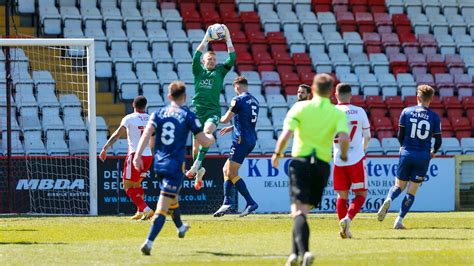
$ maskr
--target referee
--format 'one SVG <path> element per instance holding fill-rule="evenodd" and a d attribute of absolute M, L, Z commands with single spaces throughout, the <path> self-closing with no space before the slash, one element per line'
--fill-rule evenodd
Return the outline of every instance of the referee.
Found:
<path fill-rule="evenodd" d="M 307 213 L 321 202 L 322 195 L 330 174 L 330 162 L 332 154 L 332 145 L 335 135 L 338 134 L 341 147 L 341 159 L 346 162 L 349 143 L 349 130 L 345 113 L 335 108 L 329 99 L 333 85 L 333 79 L 328 74 L 319 74 L 314 77 L 312 88 L 313 100 L 297 102 L 288 112 L 285 119 L 283 131 L 278 139 L 272 159 L 272 164 L 276 169 L 279 164 L 279 159 L 287 145 L 288 141 L 294 134 L 292 152 L 293 159 L 289 166 L 290 191 L 291 203 L 291 214 L 294 219 L 292 241 L 292 253 L 289 257 L 286 265 L 297 265 L 298 255 L 302 255 L 302 265 L 311 265 L 314 259 L 313 255 L 309 251 L 309 228 L 306 218 Z"/>

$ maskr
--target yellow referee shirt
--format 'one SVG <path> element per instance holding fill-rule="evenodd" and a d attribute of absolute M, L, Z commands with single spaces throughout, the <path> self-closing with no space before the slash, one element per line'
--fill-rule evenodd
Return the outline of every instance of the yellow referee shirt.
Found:
<path fill-rule="evenodd" d="M 345 113 L 334 106 L 329 99 L 315 95 L 312 100 L 297 102 L 289 111 L 286 116 L 284 123 L 284 129 L 294 131 L 292 154 L 293 157 L 303 157 L 310 156 L 314 150 L 318 159 L 327 162 L 331 162 L 332 148 L 332 144 L 336 133 L 349 133 L 347 118 Z"/>

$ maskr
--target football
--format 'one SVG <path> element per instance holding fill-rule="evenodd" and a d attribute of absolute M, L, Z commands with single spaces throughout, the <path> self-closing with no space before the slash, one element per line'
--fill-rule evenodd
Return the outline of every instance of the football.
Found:
<path fill-rule="evenodd" d="M 226 34 L 224 26 L 221 24 L 212 24 L 208 29 L 208 33 L 210 37 L 213 41 L 218 41 L 224 39 Z"/>

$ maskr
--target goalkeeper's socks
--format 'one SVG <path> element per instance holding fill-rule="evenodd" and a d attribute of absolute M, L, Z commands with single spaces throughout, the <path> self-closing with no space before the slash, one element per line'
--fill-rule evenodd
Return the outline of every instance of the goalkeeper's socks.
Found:
<path fill-rule="evenodd" d="M 399 215 L 402 218 L 406 217 L 405 216 L 408 212 L 413 204 L 414 200 L 415 200 L 415 196 L 407 193 L 402 202 L 402 203 Z"/>
<path fill-rule="evenodd" d="M 295 241 L 297 245 L 300 254 L 304 254 L 305 252 L 309 251 L 309 227 L 307 223 L 306 216 L 302 214 L 298 215 L 294 218 L 294 223 Z"/>
<path fill-rule="evenodd" d="M 230 205 L 231 203 L 231 190 L 233 185 L 232 181 L 227 178 L 226 178 L 223 185 L 224 193 L 224 200 L 223 205 Z"/>
<path fill-rule="evenodd" d="M 364 203 L 365 203 L 365 197 L 361 195 L 357 195 L 352 201 L 349 207 L 347 213 L 347 215 L 352 221 L 356 215 L 361 209 Z"/>
<path fill-rule="evenodd" d="M 196 166 L 197 169 L 200 169 L 202 166 L 202 162 L 204 159 L 209 149 L 210 148 L 208 148 L 201 146 L 200 145 L 198 153 L 197 158 L 194 162 L 193 166 Z"/>
<path fill-rule="evenodd" d="M 179 206 L 180 205 L 176 205 L 176 207 L 172 208 L 170 207 L 169 211 L 168 211 L 175 225 L 178 229 L 182 227 L 183 223 L 181 219 L 181 212 Z"/>
<path fill-rule="evenodd" d="M 392 186 L 389 191 L 387 197 L 387 199 L 389 199 L 393 201 L 395 199 L 399 196 L 402 191 L 400 188 L 401 187 L 393 186 Z"/>
<path fill-rule="evenodd" d="M 347 207 L 348 199 L 343 199 L 338 197 L 336 203 L 336 209 L 338 217 L 339 220 L 343 219 L 347 214 L 348 209 Z"/>
<path fill-rule="evenodd" d="M 142 196 L 140 189 L 141 188 L 130 188 L 125 190 L 127 195 L 132 201 L 139 210 L 139 212 L 143 212 L 144 209 L 148 206 L 143 199 Z"/>
<path fill-rule="evenodd" d="M 163 214 L 159 213 L 160 214 L 155 214 L 155 216 L 147 238 L 148 240 L 153 242 L 162 229 L 164 224 L 166 220 L 166 218 Z"/>
<path fill-rule="evenodd" d="M 247 203 L 247 205 L 251 205 L 255 204 L 255 202 L 251 196 L 249 192 L 243 179 L 240 178 L 240 176 L 238 176 L 233 179 L 232 180 L 232 181 L 241 195 L 244 197 Z"/>

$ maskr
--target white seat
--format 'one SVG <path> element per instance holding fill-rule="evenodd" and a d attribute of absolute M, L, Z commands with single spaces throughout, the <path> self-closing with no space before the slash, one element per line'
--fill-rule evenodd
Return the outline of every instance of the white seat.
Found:
<path fill-rule="evenodd" d="M 61 107 L 62 108 L 64 109 L 66 107 L 79 107 L 80 110 L 81 106 L 81 103 L 77 95 L 75 94 L 62 94 L 64 95 L 60 95 L 59 100 Z"/>
<path fill-rule="evenodd" d="M 266 95 L 267 102 L 269 107 L 272 109 L 272 114 L 274 108 L 282 107 L 286 108 L 284 109 L 286 110 L 288 106 L 286 101 L 282 94 L 273 94 L 271 95 Z"/>
<path fill-rule="evenodd" d="M 371 138 L 367 148 L 367 152 L 366 153 L 367 155 L 371 154 L 372 155 L 383 155 L 384 150 L 382 149 L 381 144 L 379 140 L 375 138 Z"/>
<path fill-rule="evenodd" d="M 412 75 L 408 73 L 401 73 L 397 75 L 397 82 L 403 96 L 404 89 L 407 90 L 415 89 L 416 90 L 417 85 Z"/>
<path fill-rule="evenodd" d="M 333 68 L 333 65 L 327 54 L 323 53 L 310 53 L 310 56 L 314 64 L 314 68 L 317 74 L 318 73 L 331 73 Z"/>
<path fill-rule="evenodd" d="M 41 156 L 42 155 L 46 155 L 47 153 L 45 146 L 42 140 L 41 133 L 41 131 L 25 131 L 23 134 L 24 138 L 24 142 L 25 152 L 27 156 L 37 155 Z"/>
<path fill-rule="evenodd" d="M 387 58 L 385 54 L 379 53 L 371 53 L 373 54 L 369 54 L 369 60 L 371 64 L 372 70 L 375 74 L 378 74 L 389 73 L 389 63 Z"/>
<path fill-rule="evenodd" d="M 140 5 L 141 9 L 141 13 L 143 17 L 143 21 L 147 29 L 161 29 L 163 26 L 163 18 L 159 9 L 157 9 L 157 5 L 156 1 L 149 2 L 145 1 L 141 1 Z"/>
<path fill-rule="evenodd" d="M 404 4 L 403 0 L 386 0 L 385 2 L 388 8 L 389 13 L 392 14 L 400 14 L 404 13 Z"/>
<path fill-rule="evenodd" d="M 334 67 L 336 74 L 340 74 L 351 73 L 352 71 L 352 66 L 350 62 L 349 58 L 346 53 L 340 52 L 342 53 L 334 53 L 330 54 L 331 59 L 333 67 Z"/>
<path fill-rule="evenodd" d="M 18 108 L 26 107 L 38 107 L 38 103 L 37 103 L 33 93 L 33 85 L 31 84 L 17 84 L 15 87 L 16 93 L 15 98 L 15 102 Z"/>
<path fill-rule="evenodd" d="M 291 54 L 296 53 L 302 53 L 306 52 L 306 42 L 303 36 L 300 32 L 296 31 L 285 31 L 284 33 L 287 40 L 287 44 L 289 45 Z"/>
<path fill-rule="evenodd" d="M 264 71 L 262 72 L 261 73 L 261 78 L 263 86 L 281 85 L 281 83 L 280 78 L 278 73 L 274 71 Z"/>
<path fill-rule="evenodd" d="M 46 147 L 48 155 L 53 156 L 51 155 L 62 156 L 66 156 L 70 155 L 68 147 L 64 139 L 64 131 L 58 130 L 51 130 L 46 133 L 47 136 L 46 141 Z"/>
<path fill-rule="evenodd" d="M 340 82 L 348 84 L 351 86 L 351 91 L 353 95 L 359 95 L 360 93 L 360 84 L 357 75 L 350 73 L 344 73 L 346 74 L 341 74 L 337 75 L 337 77 L 340 81 Z"/>
<path fill-rule="evenodd" d="M 116 73 L 117 83 L 121 98 L 127 100 L 132 100 L 137 96 L 139 95 L 139 83 L 136 77 L 134 72 L 130 71 L 123 71 Z"/>
<path fill-rule="evenodd" d="M 35 12 L 35 0 L 19 0 L 17 1 L 18 5 L 18 12 L 22 14 L 34 14 Z"/>
<path fill-rule="evenodd" d="M 183 27 L 182 22 L 183 20 L 178 11 L 174 9 L 162 9 L 162 14 L 163 20 L 166 26 L 166 29 L 169 31 L 181 30 Z"/>
<path fill-rule="evenodd" d="M 89 151 L 88 148 L 88 142 L 86 136 L 86 131 L 71 131 L 68 133 L 69 141 L 69 146 L 70 154 L 73 155 L 87 155 Z"/>
<path fill-rule="evenodd" d="M 317 14 L 317 18 L 319 22 L 321 30 L 321 32 L 325 33 L 326 32 L 335 32 L 337 31 L 336 26 L 336 19 L 333 13 L 331 12 L 318 12 Z"/>
<path fill-rule="evenodd" d="M 80 14 L 78 9 L 74 6 L 61 6 L 60 8 L 60 12 L 63 24 L 63 27 L 66 28 L 81 29 L 82 27 L 82 17 Z"/>
<path fill-rule="evenodd" d="M 383 150 L 386 155 L 398 155 L 399 153 L 400 145 L 398 139 L 394 138 L 383 138 L 381 142 Z"/>
<path fill-rule="evenodd" d="M 37 99 L 38 105 L 40 108 L 49 107 L 58 107 L 60 106 L 58 100 L 54 91 L 54 84 L 38 84 L 37 87 Z"/>
<path fill-rule="evenodd" d="M 22 143 L 20 140 L 20 131 L 11 131 L 11 149 L 12 155 L 23 155 L 24 153 L 24 148 Z M 2 150 L 4 155 L 7 155 L 7 150 L 6 152 L 7 146 L 7 132 L 3 130 L 2 135 Z"/>
<path fill-rule="evenodd" d="M 128 144 L 126 139 L 118 139 L 113 146 L 115 152 L 115 156 L 116 155 L 120 156 L 127 155 L 128 151 Z"/>
<path fill-rule="evenodd" d="M 440 14 L 441 8 L 440 2 L 437 0 L 423 0 L 422 6 L 423 6 L 424 13 L 430 16 L 431 15 L 433 15 Z"/>
<path fill-rule="evenodd" d="M 283 127 L 283 123 L 287 113 L 288 109 L 286 106 L 284 107 L 276 107 L 272 109 L 272 120 L 274 128 L 275 129 L 279 129 Z"/>
<path fill-rule="evenodd" d="M 338 32 L 326 32 L 322 34 L 326 43 L 327 50 L 330 55 L 335 54 L 344 53 L 344 47 L 345 43 L 341 36 Z"/>
<path fill-rule="evenodd" d="M 169 71 L 169 72 L 157 72 L 160 83 L 160 84 L 164 91 L 165 87 L 167 90 L 169 83 L 170 85 L 173 81 L 178 80 L 178 78 L 177 74 L 173 71 Z"/>
<path fill-rule="evenodd" d="M 308 31 L 304 31 L 303 34 L 309 49 L 310 55 L 314 54 L 316 55 L 321 53 L 325 53 L 326 49 L 326 43 L 321 33 L 317 32 Z"/>
<path fill-rule="evenodd" d="M 454 38 L 458 51 L 461 56 L 466 55 L 470 55 L 474 54 L 474 44 L 472 40 L 469 35 L 463 34 L 457 34 L 459 35 L 455 35 Z"/>
<path fill-rule="evenodd" d="M 408 14 L 418 14 L 422 13 L 422 5 L 421 0 L 411 0 L 409 1 L 405 1 L 405 7 L 407 11 Z"/>
<path fill-rule="evenodd" d="M 366 74 L 370 73 L 371 65 L 367 56 L 365 53 L 351 53 L 353 54 L 349 54 L 350 59 L 354 71 L 357 75 L 362 74 Z"/>
<path fill-rule="evenodd" d="M 85 6 L 81 4 L 80 13 L 81 13 L 84 26 L 87 29 L 102 29 L 103 22 L 102 17 L 102 15 L 95 5 L 93 6 Z"/>
<path fill-rule="evenodd" d="M 20 109 L 20 114 L 19 121 L 21 126 L 24 131 L 28 131 L 32 130 L 41 131 L 42 127 L 39 119 L 38 108 L 36 107 L 25 107 Z"/>
<path fill-rule="evenodd" d="M 78 131 L 85 131 L 86 129 L 83 119 L 81 115 L 81 108 L 79 107 L 66 107 L 63 109 L 64 117 L 64 126 L 67 132 L 80 130 Z"/>
<path fill-rule="evenodd" d="M 462 149 L 459 142 L 457 138 L 443 138 L 442 140 L 442 144 L 441 148 L 442 152 L 446 155 L 456 155 L 461 154 L 462 150 Z"/>
<path fill-rule="evenodd" d="M 298 19 L 295 13 L 290 9 L 290 10 L 278 10 L 278 12 L 277 13 L 280 19 L 280 23 L 283 29 L 283 31 L 294 32 L 298 32 L 300 24 Z"/>
<path fill-rule="evenodd" d="M 150 53 L 147 49 L 141 48 L 143 49 L 132 49 L 131 56 L 133 61 L 134 67 L 137 72 L 140 71 L 152 71 L 154 63 Z"/>
<path fill-rule="evenodd" d="M 61 17 L 57 8 L 53 5 L 49 6 L 40 6 L 39 8 L 39 12 L 41 27 L 44 34 L 51 35 L 57 35 L 61 34 Z"/>
<path fill-rule="evenodd" d="M 301 25 L 302 31 L 305 32 L 305 28 L 307 30 L 309 29 L 318 31 L 319 30 L 319 26 L 318 21 L 316 17 L 315 13 L 310 10 L 299 12 L 297 8 L 296 12 L 298 16 L 300 25 Z"/>
<path fill-rule="evenodd" d="M 357 53 L 363 53 L 363 42 L 358 32 L 343 32 L 343 37 L 348 54 Z"/>
<path fill-rule="evenodd" d="M 373 95 L 379 95 L 379 91 L 380 89 L 379 84 L 375 75 L 371 74 L 362 74 L 358 76 L 358 78 L 362 88 L 364 96 Z"/>
<path fill-rule="evenodd" d="M 276 144 L 276 140 L 274 139 L 264 139 L 260 140 L 259 138 L 258 143 L 260 148 L 264 154 L 274 153 L 272 152 L 274 151 Z"/>
<path fill-rule="evenodd" d="M 458 14 L 458 4 L 457 0 L 442 0 L 440 4 L 443 11 L 443 14 L 446 16 Z"/>
<path fill-rule="evenodd" d="M 142 16 L 138 10 L 136 6 L 136 2 L 135 1 L 131 2 L 125 2 L 122 0 L 121 3 L 121 8 L 123 23 L 127 29 L 142 29 L 143 25 L 143 20 Z"/>
<path fill-rule="evenodd" d="M 474 138 L 462 138 L 460 143 L 464 154 L 469 155 L 470 155 L 474 154 Z"/>
<path fill-rule="evenodd" d="M 271 10 L 265 11 L 263 11 L 259 10 L 259 16 L 265 32 L 276 32 L 280 31 L 280 19 L 277 13 Z"/>
<path fill-rule="evenodd" d="M 106 34 L 109 47 L 113 50 L 128 50 L 128 40 L 127 36 L 125 32 L 122 28 L 108 27 L 106 29 Z"/>
<path fill-rule="evenodd" d="M 57 107 L 46 107 L 42 108 L 42 130 L 46 132 L 50 130 L 64 130 L 64 125 L 59 113 L 59 108 Z"/>
<path fill-rule="evenodd" d="M 394 96 L 398 95 L 398 84 L 393 74 L 376 74 L 376 76 L 382 91 L 382 96 L 383 94 L 384 98 L 387 96 Z"/>
<path fill-rule="evenodd" d="M 148 50 L 149 42 L 149 41 L 145 32 L 143 29 L 139 28 L 127 28 L 126 35 L 128 36 L 128 40 L 130 44 L 131 49 L 134 50 Z"/>
<path fill-rule="evenodd" d="M 261 80 L 259 75 L 258 72 L 254 71 L 242 71 L 241 74 L 243 76 L 247 79 L 249 85 L 258 85 L 262 84 L 262 80 Z"/>
<path fill-rule="evenodd" d="M 102 116 L 96 116 L 96 130 L 99 131 L 108 131 L 108 127 L 105 120 Z M 88 123 L 87 126 L 88 128 Z"/>
<path fill-rule="evenodd" d="M 101 12 L 103 17 L 103 21 L 106 28 L 117 28 L 117 29 L 122 27 L 122 16 L 120 11 L 117 7 L 113 6 L 101 6 Z"/>
<path fill-rule="evenodd" d="M 467 30 L 467 24 L 464 20 L 463 17 L 457 14 L 453 14 L 451 15 L 447 15 L 446 17 L 449 25 L 450 31 L 453 36 L 455 36 L 459 34 L 466 34 Z"/>
<path fill-rule="evenodd" d="M 458 4 L 460 8 L 461 12 L 462 15 L 464 16 L 469 14 L 473 14 L 474 12 L 474 3 L 470 0 L 458 0 Z"/>
<path fill-rule="evenodd" d="M 430 33 L 431 27 L 431 25 L 426 16 L 427 15 L 421 14 L 410 14 L 409 16 L 412 26 L 414 29 L 415 34 L 426 34 Z"/>

